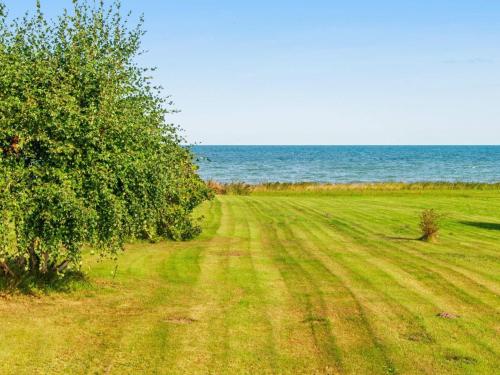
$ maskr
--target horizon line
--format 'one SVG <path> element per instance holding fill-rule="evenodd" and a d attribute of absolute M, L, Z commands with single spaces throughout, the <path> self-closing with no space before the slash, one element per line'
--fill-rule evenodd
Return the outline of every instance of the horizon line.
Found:
<path fill-rule="evenodd" d="M 328 147 L 500 147 L 500 144 L 185 144 L 185 146 L 211 146 L 225 146 L 232 147 L 237 146 L 260 147 L 267 146 L 271 147 L 284 146 L 295 146 Z"/>

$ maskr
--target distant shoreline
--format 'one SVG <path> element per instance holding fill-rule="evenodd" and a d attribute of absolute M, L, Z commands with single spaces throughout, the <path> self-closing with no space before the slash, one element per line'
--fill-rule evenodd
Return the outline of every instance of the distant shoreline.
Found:
<path fill-rule="evenodd" d="M 411 191 L 454 190 L 500 190 L 500 182 L 490 183 L 456 182 L 414 182 L 410 183 L 400 182 L 384 182 L 362 183 L 327 183 L 305 182 L 288 183 L 286 182 L 276 182 L 253 184 L 242 182 L 223 183 L 208 179 L 207 183 L 216 193 L 223 194 L 231 194 L 244 195 L 256 192 L 270 192 L 289 191 L 304 192 L 309 191 L 313 192 L 342 191 Z"/>
<path fill-rule="evenodd" d="M 399 144 L 401 145 L 395 144 L 195 144 L 193 145 L 187 144 L 184 146 L 197 148 L 210 147 L 395 147 L 393 148 L 402 147 L 470 147 L 500 147 L 500 144 Z"/>

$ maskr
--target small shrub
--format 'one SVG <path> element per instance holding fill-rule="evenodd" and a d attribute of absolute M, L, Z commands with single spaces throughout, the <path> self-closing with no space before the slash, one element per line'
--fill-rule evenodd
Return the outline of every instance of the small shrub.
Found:
<path fill-rule="evenodd" d="M 225 184 L 225 186 L 226 194 L 239 195 L 249 195 L 252 191 L 252 186 L 246 183 L 242 182 L 231 182 L 233 183 Z"/>
<path fill-rule="evenodd" d="M 213 180 L 208 180 L 206 184 L 215 194 L 224 195 L 249 195 L 253 190 L 253 186 L 249 184 L 242 182 L 221 183 Z"/>
<path fill-rule="evenodd" d="M 214 194 L 224 195 L 227 193 L 225 185 L 214 180 L 208 180 L 206 183 L 208 188 L 212 190 Z"/>
<path fill-rule="evenodd" d="M 437 237 L 440 226 L 439 222 L 442 216 L 440 215 L 432 209 L 426 209 L 421 213 L 420 222 L 420 226 L 422 233 L 421 240 L 426 241 L 434 241 Z"/>

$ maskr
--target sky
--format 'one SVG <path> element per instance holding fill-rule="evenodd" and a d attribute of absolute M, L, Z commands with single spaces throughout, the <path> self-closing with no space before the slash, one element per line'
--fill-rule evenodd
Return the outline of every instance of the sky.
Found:
<path fill-rule="evenodd" d="M 189 142 L 209 145 L 228 144 L 500 144 L 500 0 L 259 0 L 247 1 L 225 0 L 122 0 L 123 8 L 133 12 L 133 19 L 144 13 L 146 34 L 143 45 L 149 52 L 140 60 L 143 65 L 158 67 L 153 80 L 165 88 L 165 95 L 171 95 L 179 112 L 168 120 L 182 126 Z M 4 0 L 13 16 L 34 8 L 35 0 Z M 71 6 L 71 0 L 41 0 L 47 15 L 58 15 L 63 8 Z"/>

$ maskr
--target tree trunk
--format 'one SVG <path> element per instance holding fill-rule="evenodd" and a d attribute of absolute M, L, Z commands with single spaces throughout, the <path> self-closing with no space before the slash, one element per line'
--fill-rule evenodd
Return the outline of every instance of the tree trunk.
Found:
<path fill-rule="evenodd" d="M 69 260 L 65 260 L 59 264 L 56 268 L 57 273 L 58 272 L 62 272 L 69 266 L 70 262 Z"/>
<path fill-rule="evenodd" d="M 40 262 L 39 256 L 37 255 L 35 250 L 37 246 L 39 243 L 39 239 L 35 238 L 29 246 L 28 251 L 29 251 L 29 255 L 30 269 L 33 273 L 37 273 L 39 271 L 38 267 Z"/>
<path fill-rule="evenodd" d="M 49 257 L 47 252 L 44 252 L 42 253 L 43 259 L 41 271 L 44 275 L 45 274 L 48 272 L 48 265 Z"/>
<path fill-rule="evenodd" d="M 14 278 L 15 276 L 15 275 L 9 267 L 6 262 L 2 262 L 1 261 L 0 266 L 3 270 L 5 274 L 10 276 Z"/>

